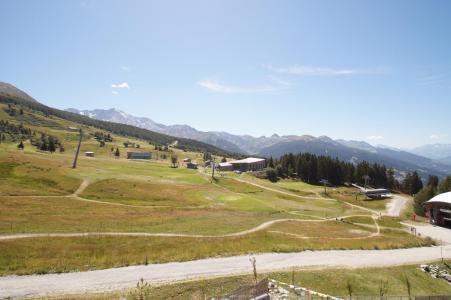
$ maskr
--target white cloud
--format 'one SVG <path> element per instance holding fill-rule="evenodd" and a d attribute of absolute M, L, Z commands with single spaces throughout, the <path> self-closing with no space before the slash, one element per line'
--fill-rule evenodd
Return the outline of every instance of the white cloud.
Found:
<path fill-rule="evenodd" d="M 214 80 L 207 79 L 205 80 L 201 80 L 197 82 L 197 84 L 209 90 L 214 92 L 225 93 L 240 93 L 247 94 L 256 93 L 273 92 L 282 90 L 287 88 L 280 86 L 275 86 L 267 85 L 269 86 L 251 87 L 241 87 L 237 86 L 225 85 Z"/>
<path fill-rule="evenodd" d="M 273 66 L 268 64 L 262 66 L 273 72 L 284 74 L 306 76 L 345 76 L 363 74 L 381 74 L 390 72 L 392 68 L 386 67 L 381 67 L 373 69 L 354 69 L 350 68 L 342 69 L 323 67 L 304 65 L 293 65 L 278 67 Z"/>
<path fill-rule="evenodd" d="M 119 94 L 118 91 L 114 90 L 112 90 L 112 94 L 116 95 Z"/>
<path fill-rule="evenodd" d="M 435 139 L 433 140 L 438 139 L 440 138 L 440 135 L 436 134 L 432 134 L 432 136 L 431 134 L 429 138 L 431 139 Z"/>
<path fill-rule="evenodd" d="M 124 83 L 112 84 L 111 87 L 114 88 L 123 88 L 121 89 L 125 88 L 130 89 L 130 87 L 127 82 L 122 82 Z"/>
<path fill-rule="evenodd" d="M 367 140 L 381 140 L 385 137 L 378 135 L 371 135 L 373 136 L 369 136 L 368 135 Z"/>

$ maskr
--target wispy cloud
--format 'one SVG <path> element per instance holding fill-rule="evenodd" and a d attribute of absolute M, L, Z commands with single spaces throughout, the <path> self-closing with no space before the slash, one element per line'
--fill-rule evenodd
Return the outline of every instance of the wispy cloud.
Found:
<path fill-rule="evenodd" d="M 441 135 L 437 134 L 431 134 L 429 137 L 430 139 L 435 140 L 442 138 L 441 137 Z"/>
<path fill-rule="evenodd" d="M 272 65 L 262 65 L 267 69 L 276 73 L 293 75 L 306 76 L 346 76 L 362 74 L 381 74 L 385 73 L 390 72 L 390 68 L 385 67 L 381 68 L 369 69 L 342 68 L 336 68 L 324 67 L 305 65 L 298 65 L 298 64 L 286 66 L 281 66 L 277 67 Z"/>
<path fill-rule="evenodd" d="M 121 66 L 120 69 L 126 72 L 130 72 L 131 70 L 131 68 L 127 66 Z"/>
<path fill-rule="evenodd" d="M 291 82 L 284 80 L 274 76 L 270 75 L 269 78 L 272 81 L 279 85 L 283 86 L 288 87 L 292 86 Z"/>
<path fill-rule="evenodd" d="M 209 90 L 214 92 L 225 93 L 238 93 L 245 94 L 260 93 L 280 91 L 287 88 L 280 84 L 276 86 L 276 85 L 257 86 L 251 87 L 236 86 L 228 85 L 223 84 L 215 80 L 205 79 L 206 80 L 201 80 L 197 82 L 198 85 Z"/>
<path fill-rule="evenodd" d="M 431 74 L 421 77 L 419 81 L 419 84 L 423 86 L 430 86 L 444 88 L 451 88 L 451 74 L 447 73 L 438 73 L 436 74 Z"/>
<path fill-rule="evenodd" d="M 369 136 L 368 135 L 367 140 L 373 140 L 371 141 L 380 140 L 384 139 L 384 137 L 380 135 L 371 135 L 373 136 Z"/>
<path fill-rule="evenodd" d="M 127 82 L 124 82 L 116 84 L 111 84 L 111 87 L 114 88 L 118 89 L 122 89 L 127 88 L 125 89 L 130 89 L 130 87 Z"/>
<path fill-rule="evenodd" d="M 118 91 L 114 90 L 112 90 L 112 94 L 115 95 L 119 94 Z"/>

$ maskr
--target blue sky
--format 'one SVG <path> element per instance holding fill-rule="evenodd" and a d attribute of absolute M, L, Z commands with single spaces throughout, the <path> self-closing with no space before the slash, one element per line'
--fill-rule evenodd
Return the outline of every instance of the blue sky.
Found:
<path fill-rule="evenodd" d="M 410 147 L 430 143 L 451 143 L 451 1 L 363 1 L 241 1 L 113 1 L 32 1 L 0 1 L 0 34 L 2 38 L 0 49 L 0 80 L 14 84 L 45 104 L 60 108 L 94 109 L 115 107 L 131 114 L 148 117 L 165 124 L 187 124 L 201 130 L 214 130 L 253 135 L 290 134 L 328 135 L 333 138 L 353 139 L 400 147 Z"/>

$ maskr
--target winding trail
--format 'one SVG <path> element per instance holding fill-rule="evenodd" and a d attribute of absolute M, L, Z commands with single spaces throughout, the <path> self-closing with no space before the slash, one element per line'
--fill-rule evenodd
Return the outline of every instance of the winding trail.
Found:
<path fill-rule="evenodd" d="M 327 201 L 337 201 L 334 199 L 323 197 L 319 197 L 303 196 L 273 188 L 272 188 L 259 184 L 245 180 L 237 178 L 231 177 L 227 177 L 229 178 L 237 181 L 255 186 L 263 189 L 277 193 L 286 195 L 302 199 L 324 200 Z"/>
<path fill-rule="evenodd" d="M 141 278 L 152 284 L 170 283 L 192 279 L 206 278 L 251 273 L 252 269 L 247 255 L 205 259 L 192 261 L 145 265 L 72 273 L 0 277 L 0 298 L 7 297 L 23 297 L 92 292 L 99 292 L 134 287 Z M 396 265 L 413 264 L 436 260 L 442 258 L 451 259 L 451 245 L 440 247 L 426 247 L 405 249 L 383 250 L 346 250 L 306 251 L 295 253 L 265 253 L 255 255 L 259 272 L 266 272 L 283 270 L 295 267 L 302 268 L 334 268 L 383 267 Z M 53 237 L 115 236 L 187 237 L 200 238 L 234 237 L 242 236 L 264 230 L 277 223 L 290 221 L 299 222 L 326 222 L 337 218 L 304 220 L 296 219 L 280 219 L 268 221 L 248 230 L 222 235 L 201 235 L 169 233 L 121 232 L 50 233 L 29 233 L 9 235 L 1 235 L 0 240 L 10 240 L 28 238 Z M 373 215 L 352 215 L 372 217 L 377 231 L 367 236 L 348 238 L 369 238 L 380 235 L 380 227 L 376 220 L 380 212 L 343 201 L 347 205 L 369 212 Z M 113 205 L 132 206 L 130 205 L 85 199 L 79 196 L 89 185 L 89 180 L 83 180 L 79 188 L 71 195 L 63 196 L 79 200 Z M 270 191 L 304 199 L 318 199 L 332 201 L 338 201 L 330 198 L 301 196 L 242 180 L 235 179 Z M 393 199 L 387 215 L 398 215 L 408 200 L 400 198 Z M 146 206 L 137 206 L 144 209 Z M 283 231 L 279 234 L 288 234 Z M 353 216 L 342 216 L 345 218 Z"/>
<path fill-rule="evenodd" d="M 90 182 L 89 180 L 85 178 L 82 182 L 78 188 L 71 196 L 77 196 L 77 197 L 81 194 L 82 194 L 85 189 L 89 186 Z"/>
<path fill-rule="evenodd" d="M 141 278 L 152 284 L 173 283 L 179 281 L 252 273 L 252 269 L 248 255 L 205 259 L 193 261 L 143 265 L 92 271 L 57 274 L 0 277 L 0 298 L 7 297 L 43 296 L 50 295 L 108 291 L 127 288 L 133 288 Z M 441 258 L 440 247 L 422 247 L 418 248 L 387 250 L 347 250 L 307 251 L 296 253 L 266 253 L 254 255 L 259 272 L 267 272 L 285 270 L 292 268 L 349 268 L 382 267 L 411 264 L 418 264 L 424 262 L 437 260 Z M 451 246 L 444 246 L 442 250 L 444 258 L 451 258 Z"/>
<path fill-rule="evenodd" d="M 5 240 L 12 240 L 32 238 L 55 237 L 57 238 L 62 237 L 77 237 L 100 236 L 122 236 L 145 237 L 175 237 L 198 238 L 220 238 L 235 237 L 247 235 L 264 230 L 275 224 L 285 222 L 297 222 L 301 223 L 333 221 L 337 218 L 330 218 L 328 219 L 311 219 L 307 220 L 297 219 L 278 219 L 265 222 L 255 227 L 250 229 L 232 233 L 219 235 L 184 234 L 180 233 L 158 233 L 136 232 L 86 232 L 64 233 L 28 233 L 16 234 L 0 235 L 0 241 Z M 380 233 L 380 229 L 374 217 L 373 217 L 378 236 Z M 350 216 L 341 217 L 341 219 L 352 217 L 369 216 L 363 215 L 354 215 Z"/>

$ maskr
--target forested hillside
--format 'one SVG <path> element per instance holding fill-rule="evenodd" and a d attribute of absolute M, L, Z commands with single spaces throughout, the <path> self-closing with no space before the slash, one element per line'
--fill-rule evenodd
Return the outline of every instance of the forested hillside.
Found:
<path fill-rule="evenodd" d="M 269 168 L 264 174 L 270 181 L 276 181 L 280 178 L 296 178 L 308 183 L 318 184 L 325 180 L 334 185 L 341 185 L 355 183 L 363 186 L 366 183 L 372 187 L 385 188 L 402 191 L 409 194 L 416 194 L 423 186 L 422 182 L 417 172 L 407 173 L 404 179 L 400 182 L 395 178 L 393 169 L 388 168 L 384 165 L 375 163 L 371 164 L 365 161 L 355 164 L 343 161 L 326 156 L 319 156 L 309 153 L 304 153 L 294 154 L 290 153 L 282 156 L 278 159 L 269 159 Z"/>
<path fill-rule="evenodd" d="M 181 138 L 177 138 L 129 125 L 97 120 L 77 114 L 49 107 L 38 102 L 32 101 L 18 97 L 2 94 L 0 94 L 0 103 L 11 104 L 11 113 L 15 113 L 22 108 L 26 108 L 31 110 L 40 112 L 48 116 L 53 116 L 81 124 L 82 125 L 95 127 L 119 135 L 132 137 L 145 140 L 152 144 L 167 145 L 174 144 L 178 149 L 200 152 L 208 152 L 216 155 L 227 156 L 239 156 L 239 154 L 234 154 L 214 146 L 208 144 L 193 140 Z"/>

